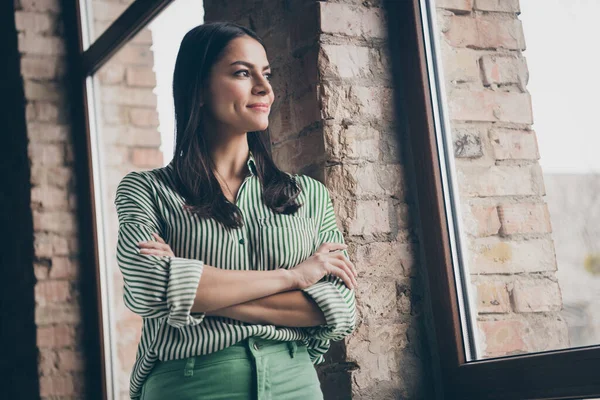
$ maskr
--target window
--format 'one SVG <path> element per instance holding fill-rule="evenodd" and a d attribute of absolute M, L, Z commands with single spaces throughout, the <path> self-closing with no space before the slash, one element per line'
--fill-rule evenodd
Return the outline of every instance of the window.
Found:
<path fill-rule="evenodd" d="M 422 228 L 422 245 L 428 277 L 445 398 L 476 399 L 587 397 L 600 395 L 600 387 L 592 372 L 599 356 L 597 336 L 590 334 L 597 323 L 582 306 L 583 292 L 594 292 L 595 252 L 594 227 L 597 171 L 592 138 L 576 131 L 595 128 L 591 121 L 589 89 L 573 80 L 561 83 L 559 75 L 591 76 L 575 72 L 588 66 L 595 71 L 598 59 L 594 52 L 574 50 L 591 47 L 593 36 L 586 36 L 586 17 L 595 6 L 590 2 L 542 2 L 530 0 L 512 1 L 425 1 L 389 2 L 389 19 L 400 19 L 392 35 L 393 54 L 403 54 L 395 62 L 397 84 L 407 101 L 399 106 L 398 114 L 407 118 Z M 557 47 L 578 54 L 566 64 L 556 52 Z M 573 29 L 557 29 L 559 20 Z M 570 129 L 565 131 L 565 117 L 569 119 Z M 571 252 L 590 252 L 572 257 Z M 528 63 L 532 85 L 528 86 Z"/>
<path fill-rule="evenodd" d="M 174 120 L 171 88 L 173 72 L 178 48 L 172 43 L 179 43 L 187 31 L 203 22 L 203 3 L 197 0 L 189 0 L 117 3 L 101 1 L 81 0 L 80 4 L 81 38 L 80 48 L 86 49 L 80 56 L 84 69 L 81 79 L 85 89 L 87 109 L 81 109 L 88 136 L 92 201 L 99 306 L 101 319 L 102 361 L 104 397 L 110 399 L 129 398 L 129 378 L 136 356 L 137 347 L 141 333 L 141 318 L 126 308 L 123 301 L 123 279 L 116 261 L 116 247 L 118 223 L 114 202 L 118 182 L 130 171 L 163 167 L 170 161 L 173 152 L 174 134 Z"/>

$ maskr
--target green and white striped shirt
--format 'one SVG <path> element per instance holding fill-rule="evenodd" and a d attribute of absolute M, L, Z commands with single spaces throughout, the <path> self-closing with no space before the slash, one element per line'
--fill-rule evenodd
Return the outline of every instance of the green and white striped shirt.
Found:
<path fill-rule="evenodd" d="M 119 221 L 117 260 L 124 279 L 124 302 L 129 309 L 143 318 L 142 334 L 130 380 L 130 397 L 139 398 L 143 383 L 156 362 L 207 354 L 223 349 L 251 336 L 284 341 L 302 341 L 307 344 L 309 353 L 314 364 L 320 364 L 332 340 L 340 340 L 354 330 L 356 323 L 355 294 L 338 278 L 330 275 L 304 290 L 324 312 L 326 325 L 304 328 L 251 324 L 224 317 L 206 316 L 202 313 L 192 313 L 191 309 L 202 274 L 204 264 L 231 270 L 271 270 L 279 268 L 292 268 L 314 254 L 323 242 L 344 243 L 344 238 L 337 226 L 333 207 L 328 190 L 321 182 L 305 175 L 293 175 L 302 189 L 297 199 L 303 205 L 295 215 L 276 214 L 261 201 L 262 187 L 256 171 L 255 161 L 251 153 L 247 162 L 250 172 L 238 190 L 236 204 L 242 211 L 245 226 L 229 231 L 222 224 L 211 218 L 200 218 L 183 209 L 184 199 L 175 191 L 172 163 L 165 167 L 141 172 L 130 172 L 120 181 L 115 200 Z M 153 241 L 152 232 L 158 233 L 172 249 L 175 257 L 140 254 L 137 242 Z"/>

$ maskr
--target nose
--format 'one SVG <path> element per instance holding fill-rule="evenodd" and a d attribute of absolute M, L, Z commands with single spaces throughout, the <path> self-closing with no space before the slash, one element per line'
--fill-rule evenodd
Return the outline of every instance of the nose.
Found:
<path fill-rule="evenodd" d="M 253 89 L 253 93 L 256 94 L 260 94 L 264 95 L 269 94 L 272 92 L 272 88 L 269 81 L 264 77 L 261 77 L 257 82 Z"/>

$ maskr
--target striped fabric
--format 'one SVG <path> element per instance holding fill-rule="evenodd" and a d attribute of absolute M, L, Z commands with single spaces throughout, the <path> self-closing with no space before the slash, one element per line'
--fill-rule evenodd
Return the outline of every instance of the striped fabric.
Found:
<path fill-rule="evenodd" d="M 165 167 L 141 172 L 129 172 L 118 185 L 115 202 L 119 220 L 117 260 L 124 279 L 124 302 L 129 309 L 143 318 L 142 334 L 130 380 L 130 398 L 139 398 L 144 381 L 157 360 L 170 360 L 211 353 L 227 347 L 250 336 L 285 341 L 304 340 L 314 365 L 323 362 L 323 354 L 328 350 L 331 340 L 340 340 L 354 330 L 356 322 L 355 295 L 338 277 L 328 276 L 304 290 L 318 305 L 326 317 L 326 325 L 304 328 L 251 324 L 223 317 L 216 317 L 190 312 L 203 269 L 204 264 L 224 269 L 241 270 L 271 270 L 279 268 L 292 268 L 313 254 L 323 242 L 344 243 L 343 235 L 337 227 L 334 211 L 328 190 L 321 182 L 304 175 L 293 175 L 303 190 L 297 199 L 303 205 L 294 216 L 275 214 L 261 200 L 261 186 L 252 153 L 246 161 L 250 172 L 240 187 L 236 201 L 244 216 L 244 226 L 230 231 L 213 219 L 203 219 L 183 210 L 183 199 L 174 189 L 172 163 Z M 151 235 L 157 232 L 170 246 L 176 256 L 168 257 L 140 254 L 137 242 L 154 240 Z"/>

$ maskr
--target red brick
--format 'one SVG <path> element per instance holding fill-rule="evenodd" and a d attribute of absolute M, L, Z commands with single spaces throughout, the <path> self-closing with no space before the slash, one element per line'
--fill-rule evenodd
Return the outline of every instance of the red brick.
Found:
<path fill-rule="evenodd" d="M 369 215 L 369 218 L 357 218 L 351 219 L 348 223 L 348 235 L 360 235 L 389 234 L 392 230 L 390 219 L 393 214 L 390 210 L 390 205 L 387 200 L 361 200 L 355 202 L 356 206 L 356 215 Z"/>
<path fill-rule="evenodd" d="M 480 313 L 508 313 L 511 309 L 509 296 L 506 284 L 503 282 L 482 282 L 477 284 L 477 311 Z"/>
<path fill-rule="evenodd" d="M 50 186 L 37 186 L 32 188 L 31 193 L 31 204 L 37 207 L 41 207 L 46 211 L 68 210 L 68 193 L 66 190 Z"/>
<path fill-rule="evenodd" d="M 31 122 L 27 124 L 28 136 L 29 140 L 37 145 L 42 146 L 42 143 L 65 143 L 69 138 L 70 128 L 68 125 L 50 124 L 42 124 L 38 122 Z"/>
<path fill-rule="evenodd" d="M 65 396 L 73 396 L 76 392 L 76 388 L 74 382 L 73 376 L 69 374 L 63 375 L 54 375 L 44 376 L 40 377 L 40 397 Z"/>
<path fill-rule="evenodd" d="M 71 288 L 70 290 L 71 283 L 67 281 L 60 281 L 48 280 L 46 281 L 41 281 L 36 283 L 35 288 L 35 295 L 36 303 L 42 306 L 49 304 L 69 301 L 71 298 Z"/>
<path fill-rule="evenodd" d="M 107 104 L 118 105 L 123 105 L 149 107 L 156 109 L 157 101 L 156 96 L 150 88 L 136 88 L 122 87 L 114 86 L 116 87 L 104 86 L 101 91 L 102 102 Z"/>
<path fill-rule="evenodd" d="M 464 89 L 449 90 L 449 100 L 450 116 L 452 120 L 471 121 L 494 122 L 508 122 L 526 124 L 533 124 L 533 119 L 530 93 L 501 92 L 486 90 L 476 91 Z"/>
<path fill-rule="evenodd" d="M 156 168 L 162 166 L 163 162 L 163 155 L 161 151 L 157 149 L 149 148 L 133 148 L 131 154 L 131 160 L 132 164 L 138 167 Z"/>
<path fill-rule="evenodd" d="M 64 74 L 64 64 L 60 58 L 48 56 L 38 56 L 24 55 L 21 59 L 21 73 L 23 77 L 27 79 L 44 80 L 52 80 L 56 79 Z"/>
<path fill-rule="evenodd" d="M 488 237 L 490 238 L 475 239 L 470 246 L 469 254 L 471 258 L 469 264 L 471 273 L 482 274 L 512 274 L 526 272 L 533 272 L 556 271 L 557 267 L 554 243 L 551 238 L 537 239 L 532 239 L 524 241 L 512 241 L 502 240 L 497 237 Z"/>
<path fill-rule="evenodd" d="M 541 195 L 545 195 L 545 188 L 540 166 L 536 164 L 535 165 L 515 166 L 489 166 L 459 165 L 457 169 L 459 174 L 458 180 L 460 192 L 464 195 L 471 197 L 506 196 L 518 196 Z"/>
<path fill-rule="evenodd" d="M 103 124 L 102 131 L 108 127 L 114 125 L 120 126 L 129 124 L 129 118 L 128 120 L 129 111 L 129 107 L 105 103 L 102 107 L 102 118 Z"/>
<path fill-rule="evenodd" d="M 35 34 L 40 33 L 51 34 L 56 32 L 56 18 L 53 14 L 22 11 L 15 11 L 15 21 L 17 30 Z"/>
<path fill-rule="evenodd" d="M 461 82 L 472 82 L 480 85 L 481 75 L 478 61 L 480 57 L 480 53 L 476 50 L 464 48 L 455 48 L 443 42 L 440 44 L 442 50 L 444 66 L 443 71 L 445 78 L 448 83 Z"/>
<path fill-rule="evenodd" d="M 408 277 L 414 275 L 416 266 L 415 253 L 414 245 L 394 242 L 372 242 L 364 244 L 357 244 L 354 251 L 354 245 L 349 245 L 349 253 L 357 268 L 360 276 L 368 277 L 375 276 L 403 276 Z"/>
<path fill-rule="evenodd" d="M 58 55 L 62 56 L 66 53 L 64 40 L 60 37 L 48 36 L 31 35 L 20 33 L 18 40 L 18 47 L 20 52 L 24 54 L 47 55 Z"/>
<path fill-rule="evenodd" d="M 52 258 L 51 266 L 49 276 L 51 279 L 72 278 L 77 278 L 79 274 L 79 266 L 76 260 L 72 260 L 68 257 L 62 256 L 56 256 Z"/>
<path fill-rule="evenodd" d="M 319 2 L 320 24 L 321 33 L 340 34 L 351 36 L 355 36 L 363 38 L 384 38 L 386 34 L 384 13 L 382 9 L 376 8 L 359 7 L 343 4 L 328 2 Z"/>
<path fill-rule="evenodd" d="M 60 4 L 60 0 L 19 0 L 19 3 L 22 9 L 26 11 L 46 12 L 55 13 L 59 13 L 61 10 Z"/>
<path fill-rule="evenodd" d="M 83 354 L 79 351 L 68 349 L 58 350 L 58 363 L 59 369 L 61 372 L 84 371 L 84 361 Z"/>
<path fill-rule="evenodd" d="M 135 87 L 147 87 L 154 88 L 156 85 L 156 79 L 155 74 L 151 67 L 143 67 L 129 66 L 126 71 L 126 82 L 128 86 Z"/>
<path fill-rule="evenodd" d="M 519 320 L 500 320 L 496 321 L 479 321 L 478 325 L 484 336 L 485 344 L 485 357 L 493 357 L 504 356 L 514 354 L 521 354 L 527 351 L 526 345 L 523 339 L 525 332 L 524 324 Z"/>
<path fill-rule="evenodd" d="M 129 111 L 129 117 L 132 125 L 140 127 L 157 127 L 159 124 L 159 119 L 157 111 L 152 109 L 142 108 L 131 108 Z"/>
<path fill-rule="evenodd" d="M 33 215 L 34 229 L 36 232 L 41 231 L 51 232 L 64 235 L 74 233 L 77 231 L 77 223 L 75 215 L 71 212 L 67 211 L 44 211 L 34 210 Z"/>
<path fill-rule="evenodd" d="M 472 5 L 473 0 L 438 0 L 435 5 L 439 8 L 447 9 L 453 11 L 461 13 L 468 12 L 472 11 L 473 3 Z"/>
<path fill-rule="evenodd" d="M 48 278 L 49 270 L 49 266 L 45 263 L 36 262 L 35 264 L 34 262 L 34 274 L 37 281 L 39 281 L 44 280 Z"/>
<path fill-rule="evenodd" d="M 63 324 L 58 325 L 44 326 L 39 326 L 37 329 L 37 346 L 40 348 L 56 348 L 71 347 L 76 344 L 76 338 L 75 327 Z"/>
<path fill-rule="evenodd" d="M 518 55 L 505 56 L 493 55 L 487 55 L 480 58 L 481 71 L 483 72 L 483 84 L 486 86 L 504 84 L 517 84 L 523 93 L 526 91 L 526 87 L 528 80 L 528 72 L 526 63 L 524 58 Z"/>
<path fill-rule="evenodd" d="M 60 166 L 56 166 L 48 169 L 49 173 L 47 181 L 49 185 L 55 186 L 61 188 L 68 188 L 71 183 L 74 183 L 74 176 L 72 168 Z"/>
<path fill-rule="evenodd" d="M 525 50 L 525 43 L 521 21 L 515 18 L 502 16 L 480 15 L 473 17 L 470 15 L 464 16 L 452 15 L 447 17 L 444 22 L 445 29 L 444 32 L 445 37 L 452 46 L 457 47 L 468 47 L 482 49 L 493 49 L 502 48 L 512 50 Z"/>
<path fill-rule="evenodd" d="M 144 28 L 130 40 L 131 45 L 132 44 L 147 45 L 151 45 L 153 44 L 152 35 L 152 31 L 148 28 Z"/>
<path fill-rule="evenodd" d="M 502 226 L 501 233 L 505 235 L 517 234 L 540 233 L 549 233 L 552 231 L 549 211 L 545 203 L 520 203 L 518 204 L 505 204 L 499 206 L 499 215 Z"/>
<path fill-rule="evenodd" d="M 64 98 L 63 94 L 64 90 L 54 82 L 37 82 L 30 80 L 25 80 L 24 83 L 25 95 L 28 101 L 38 100 L 45 101 L 60 101 Z"/>
<path fill-rule="evenodd" d="M 106 85 L 110 85 L 119 84 L 124 82 L 125 74 L 125 67 L 122 65 L 110 62 L 108 62 L 98 71 L 97 75 L 99 80 L 101 84 Z"/>
<path fill-rule="evenodd" d="M 481 237 L 490 236 L 498 234 L 501 226 L 497 211 L 497 207 L 493 205 L 489 206 L 485 205 L 471 205 L 467 207 L 466 212 L 463 218 L 465 223 L 465 228 L 468 233 L 474 236 Z"/>
<path fill-rule="evenodd" d="M 60 144 L 29 142 L 29 154 L 32 165 L 38 165 L 47 167 L 54 166 L 59 166 L 63 164 L 65 160 L 65 155 L 64 146 Z"/>
<path fill-rule="evenodd" d="M 40 349 L 38 360 L 38 369 L 39 373 L 43 376 L 51 375 L 57 372 L 58 357 L 55 351 L 51 349 Z"/>
<path fill-rule="evenodd" d="M 67 119 L 68 107 L 62 104 L 52 102 L 42 101 L 35 102 L 36 110 L 36 120 L 42 122 L 66 123 Z"/>
<path fill-rule="evenodd" d="M 531 130 L 519 130 L 496 128 L 489 131 L 490 142 L 492 146 L 494 157 L 497 160 L 515 159 L 538 160 L 540 157 L 535 131 Z"/>
<path fill-rule="evenodd" d="M 482 11 L 503 12 L 519 13 L 520 11 L 519 0 L 475 0 L 474 9 Z"/>
<path fill-rule="evenodd" d="M 69 254 L 68 243 L 67 239 L 63 236 L 54 234 L 49 234 L 41 232 L 36 232 L 34 235 L 34 252 L 36 257 L 50 257 Z"/>
<path fill-rule="evenodd" d="M 95 20 L 110 23 L 115 21 L 123 12 L 128 6 L 127 2 L 122 2 L 120 3 L 107 1 L 95 0 L 90 4 L 92 4 L 93 14 Z"/>
<path fill-rule="evenodd" d="M 36 116 L 36 112 L 34 104 L 32 102 L 28 102 L 26 106 L 26 119 L 28 122 L 31 121 L 35 120 Z"/>
<path fill-rule="evenodd" d="M 512 299 L 514 306 L 516 312 L 541 312 L 560 311 L 562 308 L 562 297 L 558 282 L 548 279 L 522 280 L 524 279 L 515 282 L 512 292 Z"/>
<path fill-rule="evenodd" d="M 154 57 L 153 53 L 148 45 L 138 45 L 129 43 L 116 53 L 116 55 L 110 61 L 130 66 L 132 65 L 149 66 L 154 65 Z"/>
<path fill-rule="evenodd" d="M 35 321 L 38 326 L 56 324 L 79 324 L 81 321 L 81 311 L 79 305 L 73 302 L 67 303 L 49 304 L 45 306 L 37 306 L 35 310 Z"/>

